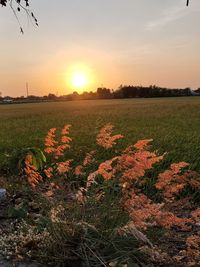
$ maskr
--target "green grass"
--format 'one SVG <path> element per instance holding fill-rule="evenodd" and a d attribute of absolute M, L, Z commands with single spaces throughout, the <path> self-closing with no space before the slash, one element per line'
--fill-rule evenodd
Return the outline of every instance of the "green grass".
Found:
<path fill-rule="evenodd" d="M 85 153 L 96 148 L 95 163 L 85 169 L 86 174 L 95 171 L 99 163 L 110 158 L 128 145 L 134 144 L 139 139 L 153 138 L 153 148 L 161 153 L 168 152 L 164 160 L 146 173 L 144 181 L 146 182 L 141 191 L 154 201 L 162 201 L 162 197 L 153 186 L 158 173 L 168 167 L 171 162 L 186 161 L 190 163 L 193 170 L 200 171 L 200 128 L 199 124 L 200 112 L 200 97 L 179 98 L 145 99 L 113 100 L 85 101 L 10 105 L 0 105 L 0 172 L 6 169 L 12 172 L 17 169 L 13 162 L 24 148 L 33 147 L 43 148 L 44 139 L 50 127 L 62 128 L 64 124 L 71 124 L 72 149 L 67 153 L 66 157 L 74 159 L 73 165 L 77 165 Z M 117 234 L 117 229 L 129 221 L 128 213 L 120 206 L 122 194 L 117 177 L 105 183 L 101 176 L 96 177 L 97 185 L 93 185 L 87 194 L 89 198 L 84 205 L 80 205 L 75 201 L 70 200 L 70 193 L 76 192 L 77 187 L 85 185 L 83 177 L 77 179 L 72 171 L 65 177 L 55 177 L 50 180 L 59 186 L 52 199 L 46 199 L 41 193 L 48 190 L 48 179 L 40 184 L 39 190 L 33 190 L 25 184 L 23 179 L 14 180 L 15 176 L 10 175 L 5 188 L 9 188 L 10 195 L 14 195 L 23 202 L 19 209 L 14 202 L 9 202 L 6 213 L 9 218 L 24 219 L 30 226 L 35 225 L 40 232 L 47 228 L 51 238 L 47 240 L 43 249 L 33 250 L 33 257 L 38 260 L 41 264 L 51 266 L 79 266 L 83 263 L 87 266 L 103 266 L 100 262 L 105 262 L 104 266 L 110 262 L 117 261 L 119 267 L 128 262 L 130 266 L 154 266 L 147 255 L 143 255 L 138 249 L 141 241 L 136 242 L 135 238 L 121 236 Z M 100 128 L 110 121 L 115 126 L 114 133 L 120 133 L 124 135 L 124 139 L 119 141 L 117 146 L 108 151 L 96 146 L 95 138 Z M 59 224 L 51 222 L 49 215 L 51 208 L 61 205 L 65 208 L 61 215 L 62 220 Z M 165 237 L 162 229 L 154 228 L 147 233 L 147 237 L 158 243 Z M 184 192 L 184 196 L 191 195 L 196 202 L 200 200 L 198 191 L 188 188 Z M 97 202 L 96 196 L 101 192 L 105 193 L 103 198 Z M 39 204 L 35 212 L 30 203 Z M 34 220 L 37 213 L 38 220 Z"/>
<path fill-rule="evenodd" d="M 200 97 L 186 97 L 182 98 L 140 99 L 118 100 L 106 100 L 84 101 L 65 102 L 11 105 L 0 105 L 0 169 L 9 167 L 10 159 L 22 149 L 31 146 L 42 147 L 44 138 L 50 127 L 61 127 L 67 123 L 72 124 L 71 135 L 73 139 L 72 150 L 78 161 L 83 152 L 95 148 L 95 137 L 99 129 L 106 123 L 111 122 L 115 127 L 115 132 L 123 134 L 126 138 L 120 143 L 124 146 L 133 143 L 139 139 L 148 138 L 153 138 L 153 148 L 157 149 L 161 152 L 168 152 L 164 165 L 170 162 L 185 161 L 190 163 L 192 169 L 200 171 Z"/>

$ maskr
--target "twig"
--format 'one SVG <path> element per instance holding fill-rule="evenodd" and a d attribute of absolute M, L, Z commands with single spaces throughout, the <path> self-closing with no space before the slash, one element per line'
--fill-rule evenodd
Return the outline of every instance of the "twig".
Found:
<path fill-rule="evenodd" d="M 85 244 L 85 245 L 97 259 L 102 263 L 104 267 L 107 267 L 107 265 L 105 265 L 105 263 L 97 256 L 98 255 L 94 253 L 92 249 L 91 250 L 89 246 L 86 245 L 88 244 Z"/>

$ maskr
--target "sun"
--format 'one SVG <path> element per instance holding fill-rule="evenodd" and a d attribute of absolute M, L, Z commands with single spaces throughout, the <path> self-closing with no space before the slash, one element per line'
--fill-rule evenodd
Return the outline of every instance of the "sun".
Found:
<path fill-rule="evenodd" d="M 92 67 L 89 65 L 85 63 L 71 63 L 73 64 L 69 64 L 69 65 L 64 72 L 64 76 L 65 78 L 66 84 L 70 91 L 74 92 L 75 91 L 79 93 L 83 93 L 85 91 L 93 90 L 92 89 L 95 83 L 95 75 Z"/>
<path fill-rule="evenodd" d="M 86 74 L 82 72 L 75 72 L 72 74 L 71 83 L 72 81 L 72 86 L 76 88 L 82 88 L 86 86 L 89 82 L 88 78 Z"/>

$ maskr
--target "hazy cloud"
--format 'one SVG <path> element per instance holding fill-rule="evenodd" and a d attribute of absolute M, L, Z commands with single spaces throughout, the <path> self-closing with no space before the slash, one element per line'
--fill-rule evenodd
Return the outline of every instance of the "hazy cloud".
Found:
<path fill-rule="evenodd" d="M 170 8 L 169 8 L 161 13 L 161 17 L 152 21 L 147 24 L 147 29 L 150 30 L 156 29 L 161 27 L 165 26 L 170 23 L 180 19 L 180 18 L 184 17 L 188 14 L 188 10 L 185 6 L 181 5 L 182 6 L 178 6 Z"/>

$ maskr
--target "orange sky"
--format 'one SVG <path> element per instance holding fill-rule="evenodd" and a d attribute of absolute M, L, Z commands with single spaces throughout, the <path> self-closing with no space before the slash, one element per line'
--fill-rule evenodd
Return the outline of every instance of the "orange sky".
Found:
<path fill-rule="evenodd" d="M 187 9 L 184 0 L 170 0 L 166 1 L 154 0 L 128 0 L 124 1 L 118 0 L 103 0 L 99 1 L 85 0 L 77 0 L 71 1 L 59 0 L 59 5 L 54 1 L 42 0 L 35 0 L 32 7 L 39 21 L 39 29 L 27 23 L 26 15 L 20 14 L 20 20 L 24 26 L 25 34 L 20 36 L 17 22 L 9 9 L 1 8 L 0 25 L 1 42 L 0 47 L 0 91 L 5 95 L 19 96 L 26 94 L 25 83 L 29 83 L 30 94 L 41 95 L 50 93 L 67 94 L 77 89 L 72 86 L 69 73 L 74 66 L 84 66 L 87 73 L 89 84 L 78 90 L 95 90 L 99 85 L 115 89 L 121 84 L 138 84 L 146 85 L 155 84 L 174 88 L 187 87 L 195 88 L 200 87 L 200 55 L 199 51 L 200 43 L 200 1 L 193 0 Z"/>

